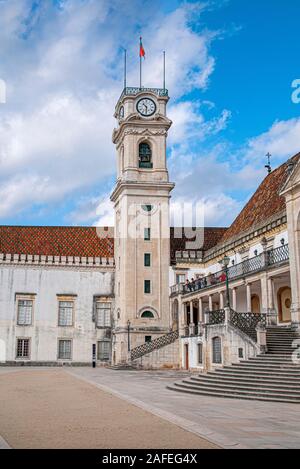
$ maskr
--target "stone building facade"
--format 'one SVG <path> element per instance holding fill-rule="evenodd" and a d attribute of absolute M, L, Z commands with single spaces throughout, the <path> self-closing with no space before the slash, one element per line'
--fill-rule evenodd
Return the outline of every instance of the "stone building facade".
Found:
<path fill-rule="evenodd" d="M 117 158 L 117 179 L 111 198 L 115 208 L 115 228 L 47 227 L 0 226 L 0 361 L 4 364 L 90 364 L 93 360 L 100 364 L 122 365 L 126 363 L 146 368 L 172 367 L 204 371 L 257 355 L 264 347 L 262 329 L 267 325 L 291 326 L 300 329 L 300 153 L 270 173 L 229 228 L 213 228 L 177 229 L 169 227 L 169 201 L 174 184 L 169 181 L 166 153 L 167 135 L 172 122 L 167 117 L 168 92 L 164 89 L 125 88 L 116 106 L 115 113 L 117 128 L 112 132 Z M 195 238 L 199 243 L 193 247 Z"/>

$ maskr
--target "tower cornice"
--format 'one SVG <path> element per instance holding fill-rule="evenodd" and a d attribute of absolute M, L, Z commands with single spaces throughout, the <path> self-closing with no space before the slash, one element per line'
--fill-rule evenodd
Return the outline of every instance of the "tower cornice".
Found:
<path fill-rule="evenodd" d="M 136 191 L 136 195 L 140 195 L 139 191 L 148 191 L 146 190 L 153 191 L 154 188 L 158 191 L 166 192 L 171 192 L 175 186 L 175 184 L 171 182 L 152 182 L 122 181 L 118 181 L 116 186 L 110 197 L 110 201 L 115 202 L 119 198 L 121 193 L 126 190 Z M 155 196 L 159 196 L 158 192 Z"/>
<path fill-rule="evenodd" d="M 124 135 L 134 134 L 137 135 L 167 135 L 167 132 L 172 125 L 172 121 L 168 118 L 160 113 L 156 113 L 151 119 L 152 120 L 143 118 L 136 112 L 129 116 L 121 122 L 119 128 L 113 130 L 112 139 L 113 143 L 117 145 Z M 147 128 L 145 128 L 145 124 L 147 124 Z"/>

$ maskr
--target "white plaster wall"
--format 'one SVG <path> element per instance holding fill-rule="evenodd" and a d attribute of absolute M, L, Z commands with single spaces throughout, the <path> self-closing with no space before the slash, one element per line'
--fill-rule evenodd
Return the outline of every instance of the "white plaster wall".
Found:
<path fill-rule="evenodd" d="M 277 248 L 281 246 L 281 239 L 283 239 L 285 240 L 285 244 L 288 244 L 288 234 L 287 230 L 286 230 L 282 232 L 277 234 L 274 239 L 274 248 Z"/>
<path fill-rule="evenodd" d="M 261 244 L 259 243 L 256 244 L 251 246 L 249 250 L 249 258 L 251 258 L 255 257 L 254 251 L 255 252 L 257 249 L 257 255 L 258 255 L 262 254 L 263 250 L 263 248 Z"/>
<path fill-rule="evenodd" d="M 193 370 L 197 370 L 201 371 L 204 370 L 205 357 L 204 356 L 204 349 L 205 343 L 203 343 L 203 338 L 199 337 L 191 337 L 187 338 L 181 339 L 181 368 L 185 370 L 185 345 L 188 344 L 189 348 L 189 368 Z M 198 346 L 199 342 L 203 344 L 203 363 L 201 364 L 198 363 Z"/>
<path fill-rule="evenodd" d="M 104 296 L 113 294 L 113 279 L 114 275 L 112 271 L 102 272 L 96 268 L 83 270 L 68 268 L 16 266 L 0 266 L 0 339 L 6 343 L 6 361 L 15 360 L 16 352 L 16 337 L 29 337 L 31 341 L 31 361 L 57 361 L 58 338 L 69 338 L 73 341 L 72 345 L 73 349 L 72 362 L 90 362 L 92 357 L 92 345 L 103 336 L 104 330 L 94 328 L 95 324 L 92 320 L 94 295 Z M 28 293 L 35 294 L 33 321 L 32 326 L 17 326 L 16 321 L 17 307 L 15 299 L 16 293 Z M 58 294 L 71 294 L 76 295 L 75 308 L 74 327 L 58 327 Z"/>

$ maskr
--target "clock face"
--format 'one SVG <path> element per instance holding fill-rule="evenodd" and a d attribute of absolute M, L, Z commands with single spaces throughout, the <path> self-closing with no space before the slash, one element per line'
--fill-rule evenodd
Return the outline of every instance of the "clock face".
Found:
<path fill-rule="evenodd" d="M 136 106 L 139 113 L 144 116 L 150 116 L 154 114 L 156 110 L 156 105 L 154 101 L 152 99 L 148 98 L 142 98 L 137 102 L 137 106 Z"/>
<path fill-rule="evenodd" d="M 124 118 L 124 108 L 122 105 L 119 110 L 119 117 L 120 119 Z"/>

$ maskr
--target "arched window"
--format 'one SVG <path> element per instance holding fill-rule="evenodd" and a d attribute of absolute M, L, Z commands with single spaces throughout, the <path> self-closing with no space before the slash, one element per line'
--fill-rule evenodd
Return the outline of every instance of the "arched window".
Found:
<path fill-rule="evenodd" d="M 214 337 L 212 340 L 212 345 L 213 359 L 213 363 L 216 364 L 221 364 L 222 362 L 221 340 L 221 338 L 219 337 Z"/>
<path fill-rule="evenodd" d="M 152 168 L 152 154 L 151 149 L 148 143 L 144 142 L 141 142 L 139 146 L 139 167 L 142 168 Z"/>
<path fill-rule="evenodd" d="M 141 316 L 143 318 L 154 318 L 154 316 L 152 312 L 148 310 L 147 310 L 143 312 Z"/>

